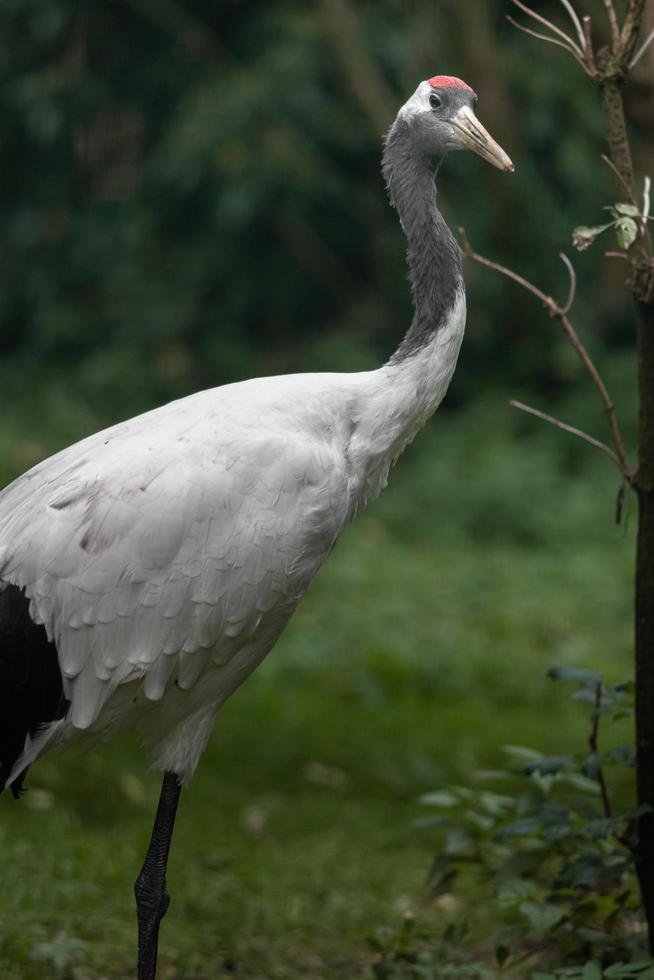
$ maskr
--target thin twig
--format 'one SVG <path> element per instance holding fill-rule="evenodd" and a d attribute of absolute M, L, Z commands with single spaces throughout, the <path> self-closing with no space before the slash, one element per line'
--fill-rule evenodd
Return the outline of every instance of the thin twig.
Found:
<path fill-rule="evenodd" d="M 559 0 L 565 8 L 569 15 L 579 39 L 582 51 L 585 51 L 586 40 L 579 18 L 570 0 Z"/>
<path fill-rule="evenodd" d="M 621 33 L 619 54 L 623 65 L 629 66 L 641 26 L 643 17 L 645 0 L 627 0 L 626 11 Z"/>
<path fill-rule="evenodd" d="M 654 253 L 654 249 L 650 227 L 650 223 L 652 219 L 650 212 L 650 202 L 651 180 L 649 176 L 645 176 L 644 180 L 642 234 L 646 241 L 650 257 Z"/>
<path fill-rule="evenodd" d="M 506 16 L 507 21 L 519 30 L 535 38 L 555 45 L 561 48 L 571 55 L 588 75 L 592 77 L 591 72 L 587 66 L 583 56 L 579 55 L 575 46 L 574 48 L 556 39 L 531 29 L 521 24 L 509 15 Z"/>
<path fill-rule="evenodd" d="M 616 54 L 619 50 L 620 42 L 620 32 L 616 12 L 613 4 L 613 0 L 603 0 L 608 16 L 610 27 L 613 50 Z"/>
<path fill-rule="evenodd" d="M 605 257 L 614 258 L 618 258 L 625 261 L 629 261 L 627 256 L 625 252 L 610 251 L 606 251 L 603 253 Z"/>
<path fill-rule="evenodd" d="M 516 282 L 539 299 L 549 310 L 551 315 L 554 315 L 557 308 L 555 301 L 544 293 L 530 282 L 511 270 L 480 255 L 473 250 L 468 239 L 464 228 L 460 226 L 459 231 L 463 244 L 464 254 L 475 261 L 502 274 Z"/>
<path fill-rule="evenodd" d="M 631 69 L 635 66 L 640 59 L 645 53 L 647 49 L 654 39 L 654 27 L 645 40 L 629 62 L 628 68 Z"/>
<path fill-rule="evenodd" d="M 617 463 L 619 469 L 629 484 L 633 486 L 635 475 L 627 461 L 624 443 L 614 406 L 602 377 L 568 317 L 566 311 L 556 303 L 554 299 L 517 273 L 474 252 L 467 238 L 464 227 L 459 229 L 465 255 L 478 263 L 498 272 L 517 283 L 541 301 L 552 317 L 558 319 L 570 343 L 577 353 L 597 390 L 605 411 L 610 429 L 614 450 L 597 441 L 597 447 L 610 454 Z M 579 434 L 582 439 L 587 437 L 576 430 L 575 434 Z M 593 439 L 589 436 L 587 442 Z"/>
<path fill-rule="evenodd" d="M 595 755 L 599 755 L 599 728 L 602 691 L 602 682 L 601 677 L 595 684 L 594 708 L 588 742 L 590 751 Z M 603 765 L 600 757 L 596 774 L 596 780 L 599 787 L 604 817 L 609 820 L 613 820 L 613 811 L 607 784 L 605 779 Z M 635 856 L 636 852 L 636 830 L 635 821 L 632 819 L 623 833 L 614 832 L 615 839 Z"/>
<path fill-rule="evenodd" d="M 576 291 L 576 272 L 571 262 L 565 253 L 561 252 L 558 254 L 566 266 L 570 279 L 569 292 L 567 300 L 565 304 L 561 309 L 564 315 L 569 312 L 574 302 Z"/>
<path fill-rule="evenodd" d="M 602 686 L 602 682 L 600 678 L 595 685 L 595 702 L 590 734 L 589 735 L 589 746 L 591 753 L 597 755 L 599 751 L 598 746 L 599 716 L 599 710 L 601 706 Z M 600 761 L 597 771 L 596 778 L 599 786 L 602 802 L 604 814 L 606 818 L 611 819 L 613 815 L 612 808 L 605 779 L 602 765 Z"/>
<path fill-rule="evenodd" d="M 554 24 L 525 4 L 520 0 L 511 0 L 511 2 L 526 14 L 546 27 L 565 41 L 567 45 L 581 57 L 583 57 L 583 50 L 576 44 L 572 38 Z"/>
<path fill-rule="evenodd" d="M 624 188 L 629 198 L 629 200 L 635 207 L 639 207 L 635 197 L 633 191 L 619 170 L 610 158 L 604 154 L 601 154 L 601 158 L 612 171 Z"/>
<path fill-rule="evenodd" d="M 650 211 L 651 201 L 650 197 L 651 193 L 651 179 L 647 174 L 644 178 L 643 199 L 643 203 L 642 214 L 644 223 L 650 219 Z"/>
<path fill-rule="evenodd" d="M 620 525 L 622 520 L 623 509 L 626 496 L 626 485 L 624 481 L 620 485 L 616 496 L 615 515 L 615 521 L 616 525 Z"/>
<path fill-rule="evenodd" d="M 547 422 L 557 428 L 572 434 L 605 453 L 611 458 L 621 473 L 623 472 L 621 464 L 616 454 L 609 446 L 585 432 L 564 422 L 557 418 L 525 404 L 516 400 L 511 399 L 508 403 L 513 407 Z"/>
<path fill-rule="evenodd" d="M 594 79 L 597 73 L 592 40 L 592 22 L 590 16 L 586 15 L 582 17 L 583 23 L 583 30 L 586 43 L 585 50 L 585 58 L 586 64 L 585 69 L 590 78 Z"/>
<path fill-rule="evenodd" d="M 649 231 L 648 222 L 650 218 L 651 196 L 651 178 L 646 174 L 644 178 L 641 232 L 647 239 L 651 249 L 651 237 Z"/>

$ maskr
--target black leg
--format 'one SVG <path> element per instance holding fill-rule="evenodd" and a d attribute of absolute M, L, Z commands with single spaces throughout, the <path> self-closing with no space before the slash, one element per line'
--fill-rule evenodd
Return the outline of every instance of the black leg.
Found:
<path fill-rule="evenodd" d="M 170 900 L 166 887 L 166 869 L 181 786 L 175 773 L 165 772 L 162 787 L 150 842 L 143 866 L 135 884 L 138 927 L 138 980 L 155 980 L 157 960 L 159 925 L 168 908 Z"/>

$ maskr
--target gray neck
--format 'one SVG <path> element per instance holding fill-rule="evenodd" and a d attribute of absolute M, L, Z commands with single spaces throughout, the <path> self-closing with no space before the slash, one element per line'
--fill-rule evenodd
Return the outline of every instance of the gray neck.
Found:
<path fill-rule="evenodd" d="M 414 301 L 414 316 L 410 328 L 389 363 L 396 364 L 426 347 L 444 323 L 455 304 L 458 292 L 463 289 L 461 251 L 437 207 L 435 177 L 439 161 L 435 163 L 415 145 L 406 122 L 399 118 L 391 128 L 385 143 L 382 168 L 392 204 L 397 210 L 408 244 L 407 258 Z"/>

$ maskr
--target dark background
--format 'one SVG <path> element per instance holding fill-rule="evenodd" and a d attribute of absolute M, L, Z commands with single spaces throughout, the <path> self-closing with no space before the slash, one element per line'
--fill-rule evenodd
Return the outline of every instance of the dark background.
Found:
<path fill-rule="evenodd" d="M 9 0 L 4 4 L 1 59 L 0 373 L 5 418 L 18 435 L 48 449 L 90 429 L 188 392 L 256 374 L 309 370 L 353 370 L 377 364 L 391 352 L 410 318 L 401 233 L 385 196 L 379 172 L 381 135 L 419 80 L 436 72 L 460 74 L 480 93 L 479 115 L 518 164 L 516 176 L 508 180 L 464 153 L 446 162 L 440 180 L 442 207 L 453 228 L 464 223 L 474 244 L 561 295 L 567 284 L 556 251 L 568 247 L 571 225 L 597 223 L 611 190 L 610 173 L 597 162 L 603 143 L 599 103 L 572 60 L 521 35 L 504 20 L 509 2 L 342 3 L 241 2 Z M 508 380 L 551 392 L 569 381 L 568 355 L 559 339 L 529 328 L 536 314 L 532 300 L 494 276 L 469 269 L 470 309 L 468 335 L 450 408 Z M 593 348 L 617 350 L 632 343 L 625 302 L 614 289 L 622 270 L 602 264 L 600 248 L 580 263 L 581 286 L 594 285 L 579 317 L 591 328 Z M 645 159 L 654 139 L 649 61 L 643 60 L 627 99 L 640 159 Z M 3 459 L 7 475 L 30 461 Z M 557 3 L 540 4 L 535 7 L 556 13 Z"/>
<path fill-rule="evenodd" d="M 379 169 L 382 134 L 420 80 L 438 73 L 460 75 L 479 92 L 479 117 L 517 164 L 511 178 L 463 152 L 447 159 L 439 176 L 440 206 L 453 229 L 464 224 L 473 246 L 564 300 L 569 280 L 557 252 L 569 252 L 572 227 L 601 223 L 614 196 L 611 174 L 598 157 L 605 149 L 598 95 L 568 56 L 519 33 L 504 20 L 511 4 L 486 0 L 316 0 L 312 2 L 213 0 L 3 0 L 0 12 L 0 479 L 8 480 L 43 457 L 91 431 L 195 390 L 259 374 L 375 367 L 393 351 L 411 318 L 402 233 L 385 194 Z M 605 421 L 597 396 L 558 327 L 529 295 L 487 270 L 467 264 L 469 322 L 457 373 L 443 407 L 400 462 L 388 489 L 344 537 L 272 656 L 227 706 L 181 808 L 169 870 L 173 904 L 162 930 L 161 977 L 323 980 L 370 976 L 370 937 L 398 926 L 410 908 L 430 941 L 452 920 L 473 924 L 469 949 L 491 957 L 498 905 L 476 893 L 426 902 L 424 875 L 443 841 L 416 826 L 418 795 L 499 765 L 507 741 L 554 753 L 585 745 L 586 723 L 543 676 L 553 662 L 593 666 L 615 682 L 631 674 L 632 523 L 612 524 L 618 478 L 605 456 L 506 405 L 514 396 L 605 438 Z M 134 976 L 132 886 L 151 824 L 159 777 L 144 773 L 139 747 L 128 742 L 44 759 L 32 768 L 25 800 L 0 799 L 0 972 L 5 980 L 112 980 Z M 632 316 L 620 260 L 603 257 L 617 246 L 609 234 L 574 258 L 579 284 L 573 320 L 607 379 L 633 460 L 635 400 Z M 652 170 L 654 46 L 636 69 L 625 97 L 639 177 Z M 597 45 L 606 29 L 602 0 L 587 1 Z M 567 27 L 561 4 L 532 0 L 533 6 Z"/>

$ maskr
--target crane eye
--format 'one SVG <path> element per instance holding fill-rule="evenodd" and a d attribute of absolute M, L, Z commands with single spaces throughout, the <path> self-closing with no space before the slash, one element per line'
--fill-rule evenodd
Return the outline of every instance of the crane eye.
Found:
<path fill-rule="evenodd" d="M 432 93 L 429 99 L 430 105 L 432 109 L 438 109 L 442 104 L 442 100 L 440 96 L 435 93 Z"/>

